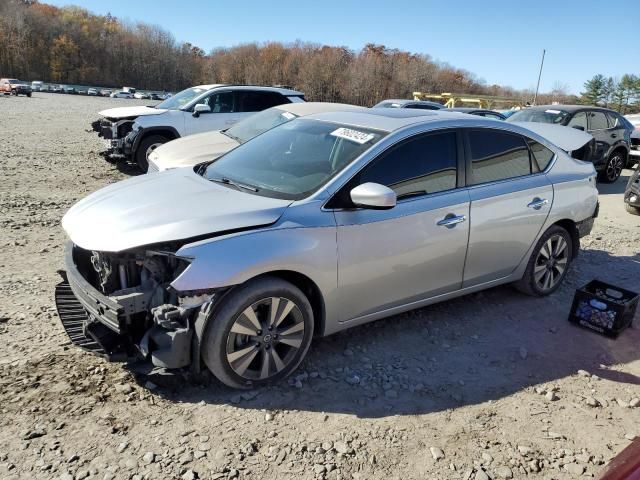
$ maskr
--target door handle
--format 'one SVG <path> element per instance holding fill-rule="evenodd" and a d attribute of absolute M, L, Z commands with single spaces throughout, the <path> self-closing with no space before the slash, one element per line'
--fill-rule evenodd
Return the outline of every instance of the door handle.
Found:
<path fill-rule="evenodd" d="M 541 199 L 537 197 L 536 197 L 526 206 L 528 207 L 537 210 L 541 209 L 543 206 L 548 204 L 549 203 L 547 199 Z"/>
<path fill-rule="evenodd" d="M 466 221 L 466 216 L 464 215 L 457 216 L 454 214 L 447 214 L 445 218 L 437 222 L 437 226 L 444 226 L 448 228 L 452 228 L 458 224 Z"/>
<path fill-rule="evenodd" d="M 617 138 L 617 134 L 614 133 L 612 134 L 611 135 L 612 138 Z"/>

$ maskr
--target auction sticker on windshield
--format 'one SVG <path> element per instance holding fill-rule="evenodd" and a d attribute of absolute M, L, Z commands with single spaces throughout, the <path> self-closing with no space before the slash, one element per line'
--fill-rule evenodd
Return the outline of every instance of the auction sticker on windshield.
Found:
<path fill-rule="evenodd" d="M 348 140 L 352 141 L 359 144 L 363 144 L 369 141 L 374 138 L 374 135 L 352 129 L 341 127 L 332 132 L 331 131 L 331 135 Z"/>

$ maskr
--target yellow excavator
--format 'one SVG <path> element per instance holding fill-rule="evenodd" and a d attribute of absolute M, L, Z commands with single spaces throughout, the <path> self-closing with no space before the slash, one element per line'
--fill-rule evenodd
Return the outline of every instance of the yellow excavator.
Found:
<path fill-rule="evenodd" d="M 414 100 L 434 100 L 443 104 L 447 108 L 453 108 L 461 106 L 476 106 L 483 109 L 493 109 L 498 108 L 507 109 L 517 107 L 521 108 L 525 106 L 521 99 L 486 95 L 463 94 L 449 93 L 434 94 L 419 92 L 413 92 Z"/>

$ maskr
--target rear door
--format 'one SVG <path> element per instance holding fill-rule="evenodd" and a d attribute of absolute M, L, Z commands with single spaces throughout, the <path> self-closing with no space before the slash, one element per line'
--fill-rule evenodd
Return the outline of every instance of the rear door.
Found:
<path fill-rule="evenodd" d="M 545 174 L 539 171 L 545 169 L 554 153 L 533 141 L 540 150 L 539 156 L 543 157 L 546 149 L 546 160 L 539 165 L 529 150 L 526 140 L 523 136 L 500 130 L 484 128 L 466 130 L 467 181 L 470 198 L 470 228 L 469 245 L 464 272 L 463 288 L 506 277 L 513 272 L 522 261 L 544 224 L 553 202 L 553 188 Z"/>
<path fill-rule="evenodd" d="M 594 137 L 596 144 L 596 150 L 595 155 L 596 163 L 600 164 L 605 161 L 611 146 L 616 140 L 617 135 L 610 128 L 606 114 L 603 111 L 591 110 L 587 112 L 588 128 L 588 132 Z"/>

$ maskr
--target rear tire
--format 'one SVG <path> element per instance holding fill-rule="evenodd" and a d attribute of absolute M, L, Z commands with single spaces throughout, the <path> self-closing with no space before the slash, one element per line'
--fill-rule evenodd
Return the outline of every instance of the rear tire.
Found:
<path fill-rule="evenodd" d="M 625 208 L 627 212 L 633 215 L 637 215 L 640 216 L 640 208 L 625 203 Z"/>
<path fill-rule="evenodd" d="M 545 296 L 554 292 L 560 285 L 565 278 L 573 257 L 573 242 L 570 234 L 562 227 L 555 225 L 547 230 L 538 241 L 535 246 L 522 279 L 514 284 L 517 289 L 530 296 Z"/>
<path fill-rule="evenodd" d="M 148 157 L 153 150 L 159 146 L 170 141 L 167 137 L 160 135 L 151 135 L 144 138 L 140 143 L 135 153 L 135 160 L 138 166 L 143 173 L 147 173 L 149 164 L 148 161 Z"/>
<path fill-rule="evenodd" d="M 618 180 L 621 174 L 622 170 L 625 166 L 625 161 L 622 154 L 619 152 L 613 152 L 607 161 L 605 167 L 598 175 L 598 180 L 604 183 L 613 183 Z"/>
<path fill-rule="evenodd" d="M 230 292 L 213 312 L 206 325 L 201 346 L 202 356 L 205 364 L 215 377 L 232 388 L 245 389 L 254 388 L 280 381 L 296 369 L 307 353 L 313 336 L 314 320 L 312 308 L 306 296 L 293 284 L 275 277 L 263 277 L 252 280 Z"/>

